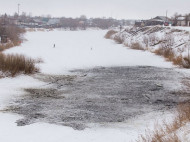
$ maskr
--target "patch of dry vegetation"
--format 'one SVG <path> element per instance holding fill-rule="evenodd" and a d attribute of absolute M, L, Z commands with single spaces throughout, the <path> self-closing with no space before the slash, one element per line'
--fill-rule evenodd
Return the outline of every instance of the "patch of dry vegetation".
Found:
<path fill-rule="evenodd" d="M 168 124 L 165 122 L 161 125 L 156 124 L 153 131 L 148 130 L 145 135 L 141 135 L 137 141 L 135 142 L 181 142 L 180 138 L 179 137 L 176 132 L 182 127 L 186 125 L 186 124 L 190 122 L 190 103 L 188 102 L 189 103 L 181 104 L 179 105 L 177 109 L 177 114 L 172 123 Z"/>
<path fill-rule="evenodd" d="M 0 52 L 1 52 L 12 47 L 14 47 L 14 45 L 11 41 L 10 43 L 4 44 L 0 44 Z"/>
<path fill-rule="evenodd" d="M 37 30 L 33 28 L 29 28 L 25 30 L 28 32 L 35 32 Z"/>
<path fill-rule="evenodd" d="M 106 39 L 111 39 L 112 36 L 118 32 L 114 30 L 111 30 L 107 32 L 105 36 Z"/>
<path fill-rule="evenodd" d="M 119 44 L 120 44 L 124 43 L 124 39 L 121 37 L 117 35 L 114 37 L 114 41 Z"/>
<path fill-rule="evenodd" d="M 187 57 L 182 57 L 182 55 L 176 56 L 172 48 L 160 48 L 156 50 L 153 52 L 157 55 L 162 56 L 165 58 L 166 58 L 167 61 L 171 61 L 174 65 L 177 65 L 184 68 L 190 68 L 190 59 Z"/>
<path fill-rule="evenodd" d="M 131 49 L 140 50 L 145 50 L 142 45 L 138 42 L 134 42 L 136 43 L 132 43 L 130 47 Z"/>
<path fill-rule="evenodd" d="M 154 54 L 165 57 L 168 61 L 172 61 L 174 59 L 175 55 L 174 50 L 173 52 L 172 48 L 165 48 L 161 47 L 159 48 L 153 52 L 156 53 Z"/>
<path fill-rule="evenodd" d="M 5 73 L 11 74 L 11 76 L 14 76 L 20 73 L 28 74 L 32 74 L 36 72 L 39 72 L 39 70 L 35 65 L 35 61 L 32 59 L 26 57 L 22 55 L 15 55 L 9 54 L 11 55 L 5 55 L 1 53 L 0 54 L 0 71 L 4 72 Z"/>
<path fill-rule="evenodd" d="M 39 31 L 44 32 L 45 30 L 46 29 L 38 28 L 37 31 Z"/>

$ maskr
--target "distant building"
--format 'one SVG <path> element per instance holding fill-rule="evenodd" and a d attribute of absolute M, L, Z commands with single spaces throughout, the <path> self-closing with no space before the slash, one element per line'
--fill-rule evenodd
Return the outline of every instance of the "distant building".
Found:
<path fill-rule="evenodd" d="M 53 18 L 49 19 L 49 21 L 47 22 L 47 26 L 54 27 L 58 27 L 60 24 L 60 19 L 58 18 Z"/>
<path fill-rule="evenodd" d="M 19 25 L 23 27 L 35 28 L 38 27 L 38 23 L 36 22 L 32 19 L 25 19 L 23 20 L 19 20 Z"/>
<path fill-rule="evenodd" d="M 135 24 L 135 26 L 140 27 L 145 26 L 149 26 L 162 25 L 169 26 L 167 25 L 172 24 L 171 18 L 170 20 L 168 17 L 162 16 L 157 16 L 157 17 L 147 20 L 136 21 Z"/>
<path fill-rule="evenodd" d="M 148 26 L 158 25 L 162 25 L 169 26 L 167 25 L 172 24 L 171 18 L 170 20 L 168 17 L 162 16 L 158 16 L 152 19 L 148 20 L 147 20 L 145 25 Z"/>
<path fill-rule="evenodd" d="M 137 27 L 141 27 L 145 26 L 145 21 L 141 20 L 137 20 L 137 22 L 136 20 L 134 25 Z"/>
<path fill-rule="evenodd" d="M 177 19 L 177 26 L 190 26 L 190 16 L 179 16 Z"/>

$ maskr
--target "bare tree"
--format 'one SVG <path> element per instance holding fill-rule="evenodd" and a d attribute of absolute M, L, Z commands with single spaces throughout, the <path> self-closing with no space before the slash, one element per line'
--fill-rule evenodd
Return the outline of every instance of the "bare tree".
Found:
<path fill-rule="evenodd" d="M 182 16 L 176 12 L 171 18 L 173 22 L 173 26 L 177 26 L 178 18 L 180 16 Z"/>

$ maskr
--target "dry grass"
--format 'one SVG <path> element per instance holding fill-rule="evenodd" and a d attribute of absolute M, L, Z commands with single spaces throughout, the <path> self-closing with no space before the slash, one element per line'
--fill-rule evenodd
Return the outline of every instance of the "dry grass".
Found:
<path fill-rule="evenodd" d="M 184 68 L 190 68 L 190 59 L 188 57 L 184 57 L 183 60 L 182 64 Z"/>
<path fill-rule="evenodd" d="M 45 29 L 39 28 L 38 28 L 37 31 L 43 31 L 44 33 Z"/>
<path fill-rule="evenodd" d="M 5 55 L 1 53 L 0 54 L 0 70 L 5 73 L 10 73 L 12 77 L 13 76 L 14 76 L 20 73 L 28 74 L 32 74 L 39 71 L 39 70 L 35 65 L 35 61 L 22 55 Z"/>
<path fill-rule="evenodd" d="M 119 36 L 115 36 L 114 39 L 115 42 L 119 44 L 120 44 L 124 43 L 124 39 L 123 38 Z"/>
<path fill-rule="evenodd" d="M 161 47 L 159 48 L 153 52 L 157 55 L 162 56 L 169 60 L 170 61 L 172 61 L 175 55 L 175 54 L 172 49 L 173 48 L 163 48 Z"/>
<path fill-rule="evenodd" d="M 140 43 L 136 42 L 134 43 L 132 43 L 130 47 L 131 49 L 140 50 L 145 50 Z"/>
<path fill-rule="evenodd" d="M 14 43 L 10 43 L 12 42 L 5 44 L 0 44 L 0 52 L 1 52 L 5 50 L 15 46 Z"/>
<path fill-rule="evenodd" d="M 27 32 L 35 32 L 37 30 L 33 28 L 29 28 L 28 30 L 27 28 Z"/>
<path fill-rule="evenodd" d="M 173 64 L 176 65 L 183 65 L 183 57 L 181 55 L 176 57 L 173 59 Z"/>
<path fill-rule="evenodd" d="M 105 36 L 106 39 L 111 39 L 112 35 L 116 34 L 117 32 L 118 31 L 111 30 L 107 32 Z"/>
<path fill-rule="evenodd" d="M 187 58 L 189 57 L 182 57 L 182 55 L 178 56 L 176 56 L 174 50 L 173 52 L 172 48 L 160 48 L 156 50 L 153 52 L 157 55 L 165 57 L 167 61 L 171 61 L 174 65 L 177 65 L 184 68 L 190 68 L 190 59 Z"/>
<path fill-rule="evenodd" d="M 161 125 L 156 124 L 153 131 L 151 132 L 150 130 L 146 131 L 145 137 L 144 135 L 141 135 L 137 141 L 138 142 L 181 142 L 180 138 L 179 137 L 176 133 L 176 131 L 180 129 L 181 127 L 185 126 L 186 123 L 190 122 L 190 103 L 186 103 L 184 104 L 179 104 L 178 108 L 177 109 L 177 114 L 172 123 L 168 124 L 165 122 Z"/>
<path fill-rule="evenodd" d="M 178 57 L 176 57 L 172 60 L 174 65 L 178 65 L 184 68 L 190 68 L 190 59 L 187 58 L 189 57 L 176 56 Z"/>

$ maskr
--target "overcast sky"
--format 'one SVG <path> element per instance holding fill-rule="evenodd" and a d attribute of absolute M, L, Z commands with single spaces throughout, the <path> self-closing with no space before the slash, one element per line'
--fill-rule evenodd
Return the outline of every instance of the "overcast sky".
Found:
<path fill-rule="evenodd" d="M 38 15 L 38 16 L 51 14 L 54 17 L 78 17 L 83 14 L 87 16 L 88 18 L 93 17 L 111 17 L 119 19 L 121 18 L 126 19 L 146 19 L 151 18 L 157 16 L 166 16 L 166 10 L 168 10 L 168 15 L 171 16 L 176 12 L 184 14 L 186 13 L 190 13 L 190 0 L 0 0 L 0 14 L 9 13 L 7 14 L 12 14 L 18 11 L 17 8 L 18 2 L 20 5 L 20 13 L 25 12 L 30 13 L 34 16 Z"/>

